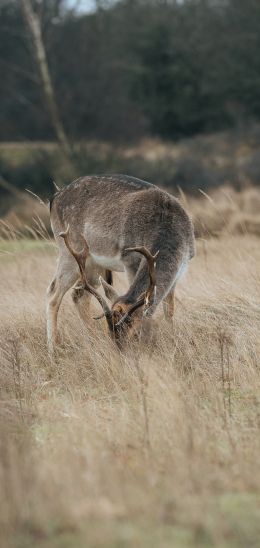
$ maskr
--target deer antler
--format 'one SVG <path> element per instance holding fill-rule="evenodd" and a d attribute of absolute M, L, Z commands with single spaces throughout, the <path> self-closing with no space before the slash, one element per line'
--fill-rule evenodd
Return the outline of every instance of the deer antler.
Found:
<path fill-rule="evenodd" d="M 102 308 L 108 324 L 109 330 L 111 334 L 117 332 L 126 325 L 135 311 L 142 306 L 145 305 L 146 309 L 150 306 L 156 287 L 156 275 L 155 271 L 156 261 L 159 251 L 153 256 L 148 249 L 143 246 L 124 249 L 125 251 L 141 253 L 147 260 L 150 282 L 148 289 L 143 293 L 142 293 L 138 299 L 115 325 L 113 322 L 113 310 L 112 312 L 104 298 L 96 291 L 94 287 L 90 285 L 87 279 L 85 269 L 85 265 L 89 252 L 89 248 L 87 243 L 83 234 L 81 234 L 84 244 L 82 251 L 78 252 L 74 250 L 70 242 L 69 235 L 70 228 L 68 224 L 66 231 L 59 234 L 63 239 L 67 248 L 76 261 L 79 267 L 81 278 L 83 288 L 94 296 L 98 301 Z"/>
<path fill-rule="evenodd" d="M 131 316 L 137 309 L 144 305 L 146 306 L 146 309 L 148 309 L 150 305 L 156 289 L 156 270 L 155 272 L 156 264 L 156 259 L 160 251 L 157 251 L 153 256 L 151 253 L 145 246 L 140 246 L 138 247 L 126 248 L 125 251 L 142 253 L 141 254 L 147 259 L 149 276 L 150 280 L 150 284 L 146 292 L 140 295 L 137 301 L 132 305 L 128 311 L 117 323 L 115 327 L 118 328 L 122 326 Z"/>
<path fill-rule="evenodd" d="M 75 259 L 78 264 L 80 271 L 82 282 L 83 284 L 85 281 L 85 265 L 87 257 L 89 253 L 89 248 L 87 243 L 82 233 L 82 236 L 84 244 L 84 246 L 81 252 L 76 252 L 71 246 L 71 244 L 69 238 L 70 225 L 68 224 L 65 232 L 62 232 L 58 235 L 64 239 L 65 244 L 69 251 Z"/>
<path fill-rule="evenodd" d="M 79 267 L 81 278 L 83 288 L 90 293 L 96 298 L 103 309 L 110 331 L 113 331 L 112 313 L 108 306 L 107 302 L 103 298 L 95 289 L 94 287 L 90 285 L 87 279 L 85 269 L 85 265 L 87 257 L 89 253 L 89 248 L 87 243 L 83 234 L 82 233 L 82 238 L 84 242 L 84 246 L 81 252 L 77 252 L 72 248 L 69 237 L 70 228 L 68 224 L 66 231 L 59 234 L 59 236 L 63 238 L 66 246 L 71 254 L 75 259 Z"/>

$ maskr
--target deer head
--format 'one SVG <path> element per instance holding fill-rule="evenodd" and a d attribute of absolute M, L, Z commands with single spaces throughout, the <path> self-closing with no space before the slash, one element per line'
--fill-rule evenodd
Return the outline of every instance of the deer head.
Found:
<path fill-rule="evenodd" d="M 79 267 L 82 288 L 87 291 L 97 299 L 103 310 L 103 314 L 95 319 L 99 319 L 105 317 L 107 322 L 109 333 L 112 338 L 120 347 L 130 329 L 132 329 L 137 316 L 135 313 L 142 308 L 142 315 L 144 315 L 153 303 L 156 287 L 156 275 L 155 270 L 156 264 L 155 262 L 158 255 L 159 251 L 153 256 L 145 246 L 126 248 L 125 252 L 137 252 L 143 255 L 147 260 L 149 276 L 149 286 L 146 291 L 139 296 L 135 303 L 131 304 L 125 303 L 122 297 L 118 296 L 114 288 L 107 284 L 103 278 L 99 278 L 102 284 L 106 295 L 112 303 L 111 309 L 109 307 L 107 301 L 98 293 L 94 287 L 90 285 L 87 279 L 85 268 L 86 260 L 89 254 L 89 247 L 83 235 L 84 246 L 81 252 L 76 252 L 71 245 L 69 235 L 69 224 L 67 230 L 59 235 L 64 239 L 66 246 L 71 254 L 75 259 Z M 138 318 L 140 321 L 140 313 Z"/>

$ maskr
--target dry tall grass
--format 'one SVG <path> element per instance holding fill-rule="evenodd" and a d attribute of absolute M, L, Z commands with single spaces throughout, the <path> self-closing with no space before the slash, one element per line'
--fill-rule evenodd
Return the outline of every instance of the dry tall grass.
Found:
<path fill-rule="evenodd" d="M 174 326 L 168 327 L 159 309 L 155 318 L 154 341 L 121 356 L 108 338 L 103 320 L 98 323 L 90 319 L 88 329 L 80 323 L 68 294 L 59 315 L 63 341 L 55 362 L 47 356 L 44 312 L 45 289 L 54 270 L 55 254 L 51 243 L 37 241 L 3 242 L 0 265 L 1 287 L 1 312 L 0 451 L 0 533 L 3 547 L 66 547 L 70 548 L 97 547 L 258 547 L 260 535 L 260 376 L 259 372 L 260 354 L 260 240 L 254 235 L 232 235 L 223 232 L 219 238 L 198 241 L 198 252 L 185 279 L 180 283 Z M 126 281 L 118 277 L 115 285 L 124 287 Z"/>
<path fill-rule="evenodd" d="M 237 191 L 230 185 L 227 184 L 214 190 L 209 190 L 208 193 L 198 190 L 196 195 L 185 194 L 180 188 L 178 195 L 179 199 L 192 215 L 195 227 L 197 237 L 206 238 L 213 236 L 217 237 L 221 235 L 230 234 L 251 234 L 260 236 L 260 188 L 248 185 L 243 191 Z M 0 222 L 0 237 L 8 238 L 12 234 L 12 230 L 15 229 L 14 237 L 18 236 L 45 237 L 47 232 L 51 233 L 49 218 L 49 208 L 47 203 L 42 203 L 28 194 L 24 193 L 19 200 L 14 203 L 12 207 Z"/>

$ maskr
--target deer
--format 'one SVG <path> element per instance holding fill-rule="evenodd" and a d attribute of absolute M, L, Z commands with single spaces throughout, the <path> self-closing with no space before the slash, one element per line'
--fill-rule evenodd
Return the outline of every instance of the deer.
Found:
<path fill-rule="evenodd" d="M 91 175 L 79 178 L 55 193 L 50 203 L 50 217 L 52 230 L 59 252 L 56 272 L 47 290 L 47 329 L 48 347 L 52 352 L 60 341 L 57 325 L 58 313 L 63 298 L 67 291 L 72 288 L 72 299 L 83 321 L 89 323 L 89 308 L 91 296 L 95 297 L 102 309 L 102 315 L 106 320 L 109 334 L 119 347 L 139 333 L 143 317 L 151 318 L 160 303 L 163 303 L 165 319 L 172 322 L 174 311 L 174 297 L 176 284 L 186 270 L 190 260 L 195 256 L 195 243 L 194 230 L 191 218 L 175 197 L 151 183 L 126 175 Z M 129 286 L 125 294 L 120 296 L 112 284 L 112 272 L 125 272 L 128 278 Z M 104 291 L 105 297 L 97 290 L 101 286 Z"/>

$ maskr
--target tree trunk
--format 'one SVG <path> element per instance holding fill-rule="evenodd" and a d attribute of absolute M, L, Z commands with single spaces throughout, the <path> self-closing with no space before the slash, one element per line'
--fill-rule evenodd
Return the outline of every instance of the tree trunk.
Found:
<path fill-rule="evenodd" d="M 25 19 L 31 33 L 33 39 L 34 51 L 42 81 L 45 96 L 48 109 L 50 114 L 52 125 L 55 131 L 57 139 L 61 146 L 67 156 L 71 156 L 71 148 L 64 129 L 58 110 L 57 106 L 46 54 L 42 36 L 40 22 L 38 17 L 34 11 L 30 0 L 22 0 L 22 7 Z"/>

